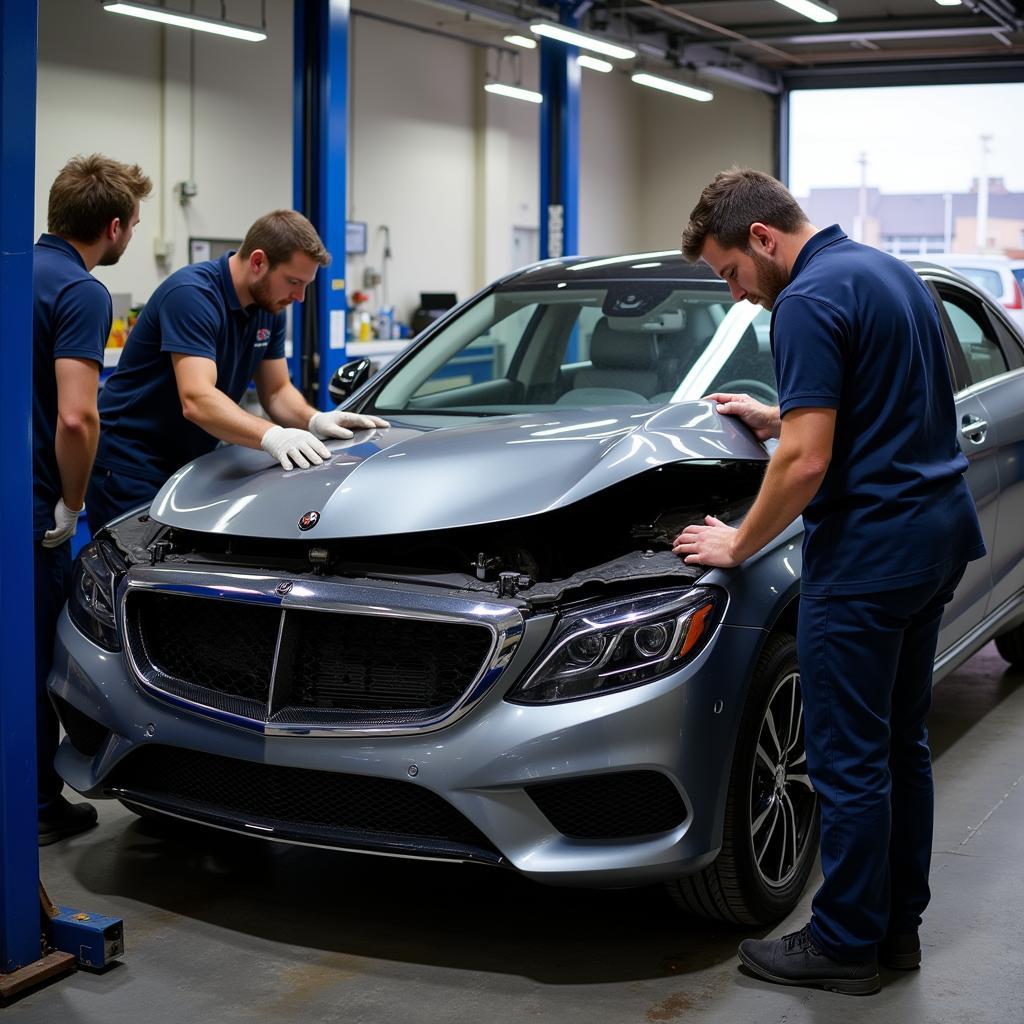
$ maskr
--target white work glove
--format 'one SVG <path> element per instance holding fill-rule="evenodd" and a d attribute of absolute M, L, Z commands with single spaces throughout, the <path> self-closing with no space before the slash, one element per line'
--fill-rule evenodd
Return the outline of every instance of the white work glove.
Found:
<path fill-rule="evenodd" d="M 390 426 L 389 422 L 379 417 L 345 412 L 335 411 L 315 413 L 309 420 L 308 430 L 317 437 L 347 439 L 353 437 L 353 430 L 371 429 Z"/>
<path fill-rule="evenodd" d="M 285 470 L 291 470 L 295 466 L 302 469 L 308 468 L 312 465 L 321 465 L 325 459 L 330 458 L 331 453 L 321 441 L 310 432 L 297 428 L 287 428 L 274 425 L 264 433 L 260 443 L 262 449 L 278 461 Z"/>
<path fill-rule="evenodd" d="M 55 527 L 43 533 L 42 546 L 46 548 L 56 548 L 73 536 L 76 531 L 78 519 L 85 507 L 75 511 L 68 508 L 61 497 L 57 502 L 54 512 Z"/>

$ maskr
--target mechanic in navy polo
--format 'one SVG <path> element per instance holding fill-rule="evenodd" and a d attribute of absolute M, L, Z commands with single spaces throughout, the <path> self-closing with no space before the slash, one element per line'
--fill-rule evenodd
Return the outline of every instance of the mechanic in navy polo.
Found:
<path fill-rule="evenodd" d="M 105 286 L 90 273 L 94 267 L 117 264 L 139 220 L 140 202 L 151 192 L 151 182 L 137 165 L 126 165 L 98 154 L 70 160 L 53 181 L 48 198 L 48 232 L 40 236 L 33 253 L 33 523 L 38 815 L 39 842 L 42 846 L 94 826 L 98 816 L 88 803 L 71 804 L 62 796 L 63 782 L 52 765 L 59 738 L 59 723 L 46 692 L 58 619 L 71 589 L 71 542 L 83 504 L 99 434 L 97 389 L 112 318 L 111 298 Z"/>
<path fill-rule="evenodd" d="M 331 260 L 311 222 L 295 211 L 278 210 L 259 218 L 248 231 L 240 249 L 214 260 L 183 267 L 169 276 L 146 303 L 124 347 L 118 366 L 102 390 L 99 405 L 103 431 L 88 494 L 89 523 L 94 532 L 116 516 L 148 502 L 179 467 L 211 450 L 221 441 L 264 450 L 286 470 L 320 464 L 331 456 L 322 439 L 353 437 L 352 430 L 388 426 L 381 418 L 341 412 L 320 412 L 310 406 L 289 378 L 285 356 L 285 307 L 303 299 L 319 268 Z M 261 405 L 273 423 L 242 410 L 238 403 L 253 379 Z"/>
<path fill-rule="evenodd" d="M 738 416 L 761 439 L 780 438 L 755 503 L 738 530 L 709 517 L 681 532 L 673 548 L 689 562 L 728 568 L 748 559 L 803 513 L 805 531 L 797 634 L 808 770 L 820 803 L 823 883 L 814 897 L 809 925 L 779 940 L 745 940 L 738 951 L 742 962 L 764 980 L 864 994 L 879 988 L 878 965 L 908 969 L 920 964 L 919 925 L 927 903 L 934 795 L 926 723 L 940 619 L 968 562 L 986 553 L 976 511 L 963 475 L 968 464 L 958 444 L 955 408 L 941 324 L 928 287 L 910 267 L 886 253 L 851 241 L 838 226 L 817 230 L 781 182 L 755 171 L 732 168 L 705 188 L 683 236 L 687 259 L 703 258 L 729 284 L 732 295 L 768 308 L 780 406 L 768 408 L 744 395 L 711 394 L 719 412 Z"/>

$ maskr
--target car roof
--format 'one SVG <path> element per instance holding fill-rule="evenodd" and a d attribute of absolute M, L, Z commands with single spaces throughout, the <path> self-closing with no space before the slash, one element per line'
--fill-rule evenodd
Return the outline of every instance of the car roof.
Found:
<path fill-rule="evenodd" d="M 578 256 L 547 260 L 519 269 L 502 280 L 501 285 L 544 285 L 569 281 L 617 281 L 633 279 L 652 280 L 662 279 L 725 284 L 705 262 L 689 263 L 678 250 L 663 251 L 590 257 Z"/>
<path fill-rule="evenodd" d="M 1007 268 L 1015 266 L 1024 266 L 1024 260 L 1012 259 L 1004 255 L 963 253 L 942 253 L 934 254 L 930 253 L 921 257 L 922 260 L 948 266 L 972 266 L 990 268 Z"/>

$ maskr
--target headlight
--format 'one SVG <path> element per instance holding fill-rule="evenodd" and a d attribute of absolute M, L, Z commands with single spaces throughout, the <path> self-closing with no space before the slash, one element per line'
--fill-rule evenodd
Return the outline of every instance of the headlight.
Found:
<path fill-rule="evenodd" d="M 568 614 L 559 624 L 538 667 L 506 696 L 514 703 L 549 703 L 574 700 L 626 689 L 655 680 L 680 668 L 697 655 L 713 632 L 725 603 L 724 598 L 711 589 L 697 588 L 685 593 L 660 593 Z"/>
<path fill-rule="evenodd" d="M 68 608 L 70 617 L 79 630 L 96 643 L 108 650 L 115 651 L 119 649 L 114 610 L 114 590 L 119 570 L 123 572 L 123 565 L 117 552 L 108 542 L 97 540 L 85 546 L 75 562 Z"/>

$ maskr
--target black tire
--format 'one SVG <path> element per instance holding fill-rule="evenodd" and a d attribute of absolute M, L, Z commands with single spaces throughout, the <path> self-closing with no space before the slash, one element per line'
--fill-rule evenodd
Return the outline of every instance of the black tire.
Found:
<path fill-rule="evenodd" d="M 758 660 L 738 733 L 725 810 L 722 852 L 704 871 L 667 883 L 673 899 L 685 912 L 738 924 L 764 926 L 790 914 L 803 892 L 817 853 L 819 832 L 818 802 L 806 772 L 802 707 L 795 639 L 786 633 L 770 637 Z"/>
<path fill-rule="evenodd" d="M 995 642 L 998 653 L 1008 662 L 1016 668 L 1024 668 L 1024 625 L 1019 625 L 996 637 Z"/>

